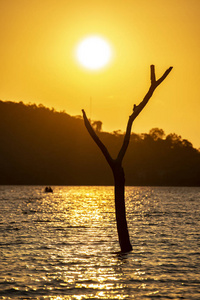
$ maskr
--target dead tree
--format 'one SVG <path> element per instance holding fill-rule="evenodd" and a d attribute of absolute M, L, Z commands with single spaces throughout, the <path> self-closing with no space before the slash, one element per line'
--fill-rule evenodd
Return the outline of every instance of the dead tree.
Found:
<path fill-rule="evenodd" d="M 101 141 L 92 127 L 88 119 L 84 110 L 82 110 L 84 122 L 87 129 L 89 133 L 95 142 L 102 152 L 104 156 L 112 170 L 114 178 L 115 190 L 115 208 L 117 227 L 118 234 L 120 247 L 122 252 L 128 252 L 132 250 L 132 246 L 131 246 L 127 224 L 126 218 L 125 199 L 125 179 L 124 170 L 122 164 L 123 159 L 125 155 L 130 139 L 132 124 L 135 119 L 147 104 L 153 93 L 157 87 L 168 75 L 172 69 L 172 67 L 166 70 L 164 74 L 157 80 L 155 74 L 155 66 L 151 64 L 150 68 L 151 74 L 151 84 L 149 89 L 147 93 L 144 98 L 138 106 L 134 105 L 133 112 L 129 117 L 123 143 L 121 148 L 116 159 L 113 159 L 110 155 L 106 147 Z"/>

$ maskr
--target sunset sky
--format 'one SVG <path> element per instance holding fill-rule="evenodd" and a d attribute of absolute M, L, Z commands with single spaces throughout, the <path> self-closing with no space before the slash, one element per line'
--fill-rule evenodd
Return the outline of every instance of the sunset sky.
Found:
<path fill-rule="evenodd" d="M 150 65 L 155 64 L 157 77 L 161 76 L 168 67 L 173 66 L 174 68 L 167 78 L 158 88 L 147 106 L 133 124 L 133 132 L 140 133 L 147 133 L 151 128 L 158 127 L 163 129 L 166 134 L 176 133 L 192 142 L 194 147 L 200 148 L 200 0 L 112 0 L 108 1 L 74 0 L 0 0 L 0 99 L 20 102 L 41 104 L 59 111 L 64 110 L 71 115 L 81 115 L 81 109 L 85 109 L 89 118 L 103 121 L 103 131 L 125 130 L 128 117 L 132 112 L 133 104 L 139 104 L 148 90 L 150 83 Z M 76 56 L 77 45 L 85 38 L 91 35 L 101 36 L 110 44 L 112 51 L 111 59 L 105 67 L 99 70 L 90 70 L 82 66 Z"/>

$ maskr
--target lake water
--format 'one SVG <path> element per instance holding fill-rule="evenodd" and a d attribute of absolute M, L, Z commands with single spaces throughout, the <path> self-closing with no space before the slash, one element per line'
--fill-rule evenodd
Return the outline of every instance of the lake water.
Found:
<path fill-rule="evenodd" d="M 0 299 L 50 299 L 54 300 L 89 299 L 200 299 L 200 188 L 172 187 L 126 187 L 126 199 L 127 217 L 131 242 L 133 247 L 133 251 L 123 255 L 116 254 L 119 249 L 115 220 L 113 187 L 53 187 L 54 193 L 44 193 L 44 187 L 38 186 L 0 186 Z"/>

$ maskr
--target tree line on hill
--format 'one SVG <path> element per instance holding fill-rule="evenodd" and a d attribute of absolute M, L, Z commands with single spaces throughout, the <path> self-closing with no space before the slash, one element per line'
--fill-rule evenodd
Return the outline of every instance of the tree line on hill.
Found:
<path fill-rule="evenodd" d="M 38 106 L 34 104 L 26 105 L 22 103 L 6 102 L 0 101 L 0 138 L 1 142 L 0 153 L 0 184 L 63 185 L 113 185 L 113 180 L 111 172 L 102 154 L 89 135 L 85 127 L 81 116 L 73 117 L 64 112 L 57 112 L 53 109 L 46 108 L 42 105 Z M 124 166 L 126 177 L 126 185 L 147 185 L 200 186 L 200 151 L 194 148 L 190 142 L 173 133 L 166 136 L 162 129 L 154 128 L 147 134 L 131 134 L 130 144 L 124 160 Z M 124 134 L 118 131 L 111 133 L 101 131 L 101 122 L 97 121 L 93 123 L 101 140 L 105 143 L 110 153 L 115 157 L 120 149 L 123 139 Z"/>

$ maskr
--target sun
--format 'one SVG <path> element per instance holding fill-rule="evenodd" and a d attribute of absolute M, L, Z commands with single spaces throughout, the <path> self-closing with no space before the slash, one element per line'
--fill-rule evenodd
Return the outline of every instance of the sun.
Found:
<path fill-rule="evenodd" d="M 78 45 L 76 51 L 76 56 L 78 60 L 79 63 L 86 68 L 92 70 L 97 70 L 102 68 L 108 64 L 111 60 L 112 54 L 111 46 L 109 44 L 104 38 L 97 36 L 89 36 L 81 41 Z"/>

